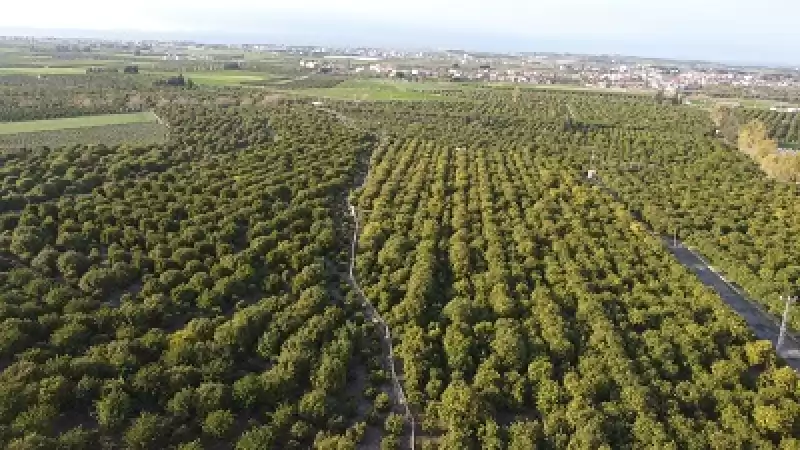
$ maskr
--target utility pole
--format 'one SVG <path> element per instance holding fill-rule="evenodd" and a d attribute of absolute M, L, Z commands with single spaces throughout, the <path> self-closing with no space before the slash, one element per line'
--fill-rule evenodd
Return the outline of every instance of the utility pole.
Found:
<path fill-rule="evenodd" d="M 798 297 L 796 296 L 785 296 L 785 300 L 786 302 L 781 325 L 780 330 L 778 341 L 776 347 L 776 351 L 779 353 L 784 343 L 786 330 L 791 304 L 797 301 Z M 784 300 L 784 296 L 781 296 L 781 300 Z"/>
<path fill-rule="evenodd" d="M 673 241 L 673 247 L 677 247 L 677 238 L 678 230 L 676 226 L 674 230 Z"/>
<path fill-rule="evenodd" d="M 595 166 L 595 154 L 596 146 L 584 146 L 581 150 L 587 150 L 587 149 L 591 151 L 590 162 L 589 166 L 587 170 L 587 179 L 591 179 L 595 177 L 597 173 L 597 170 Z"/>

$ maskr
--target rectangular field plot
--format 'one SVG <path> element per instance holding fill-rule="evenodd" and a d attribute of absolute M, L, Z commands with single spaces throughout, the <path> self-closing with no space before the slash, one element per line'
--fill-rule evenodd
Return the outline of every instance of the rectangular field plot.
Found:
<path fill-rule="evenodd" d="M 85 74 L 86 69 L 81 67 L 0 67 L 0 75 L 62 75 Z"/>
<path fill-rule="evenodd" d="M 0 135 L 70 129 L 111 125 L 133 124 L 140 123 L 157 123 L 157 118 L 152 112 L 143 112 L 141 113 L 119 114 L 114 114 L 43 120 L 0 123 Z"/>
<path fill-rule="evenodd" d="M 379 80 L 355 80 L 344 82 L 334 87 L 326 88 L 322 87 L 293 90 L 298 94 L 304 96 L 344 100 L 381 101 L 403 100 L 407 101 L 412 100 L 420 101 L 427 100 L 447 100 L 448 98 L 431 91 L 446 88 L 453 88 L 453 84 L 429 83 L 417 83 L 395 82 Z"/>
<path fill-rule="evenodd" d="M 54 147 L 59 147 L 75 145 L 102 144 L 110 146 L 122 144 L 147 144 L 163 142 L 166 140 L 168 131 L 166 127 L 156 122 L 140 122 L 138 123 L 125 123 L 72 128 L 52 129 L 32 132 L 0 133 L 0 148 L 27 148 L 43 146 Z"/>
<path fill-rule="evenodd" d="M 184 77 L 199 85 L 212 86 L 233 86 L 264 83 L 274 80 L 276 76 L 263 72 L 236 70 L 228 71 L 206 71 L 184 72 Z M 150 75 L 155 75 L 163 77 L 175 76 L 175 73 L 169 72 L 154 71 L 152 72 L 141 72 Z"/>

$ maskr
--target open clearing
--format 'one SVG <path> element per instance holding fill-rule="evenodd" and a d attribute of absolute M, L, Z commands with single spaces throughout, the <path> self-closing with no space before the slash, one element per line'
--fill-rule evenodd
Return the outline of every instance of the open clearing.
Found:
<path fill-rule="evenodd" d="M 733 106 L 756 109 L 768 109 L 774 107 L 784 108 L 795 107 L 800 107 L 800 104 L 775 100 L 728 97 L 710 97 L 703 95 L 696 95 L 688 97 L 691 104 L 696 106 L 709 108 L 719 104 L 723 106 Z"/>
<path fill-rule="evenodd" d="M 241 85 L 247 83 L 273 81 L 276 77 L 270 73 L 232 70 L 230 71 L 208 71 L 186 72 L 182 73 L 184 77 L 190 79 L 195 83 L 201 85 L 217 86 L 234 85 Z M 175 76 L 175 73 L 167 72 L 141 72 L 146 74 L 166 76 Z"/>
<path fill-rule="evenodd" d="M 646 93 L 650 94 L 655 91 L 650 89 L 632 88 L 608 88 L 596 86 L 588 86 L 568 84 L 535 84 L 523 83 L 501 82 L 491 82 L 487 85 L 494 87 L 519 87 L 520 89 L 537 90 L 567 91 L 584 92 L 611 93 L 641 94 Z"/>
<path fill-rule="evenodd" d="M 0 148 L 29 148 L 46 146 L 53 148 L 77 145 L 86 145 L 103 144 L 109 146 L 124 144 L 146 145 L 164 142 L 168 135 L 168 128 L 156 122 L 139 122 L 94 126 L 88 126 L 80 128 L 70 128 L 32 132 L 24 132 L 9 134 L 0 134 Z"/>
<path fill-rule="evenodd" d="M 388 101 L 395 100 L 447 100 L 448 98 L 428 91 L 439 89 L 443 90 L 454 85 L 446 83 L 424 83 L 381 80 L 355 80 L 344 82 L 332 88 L 317 88 L 301 89 L 293 91 L 299 95 L 334 99 L 349 100 Z"/>
<path fill-rule="evenodd" d="M 141 123 L 150 123 L 157 122 L 156 116 L 151 112 L 140 112 L 142 113 L 119 114 L 115 114 L 43 120 L 0 123 L 0 135 L 60 130 L 78 128 Z"/>
<path fill-rule="evenodd" d="M 85 68 L 75 67 L 0 67 L 0 75 L 58 75 L 81 74 L 85 74 Z"/>
<path fill-rule="evenodd" d="M 516 87 L 527 90 L 538 90 L 579 91 L 638 94 L 646 91 L 630 89 L 612 89 L 571 85 L 535 85 L 497 82 L 481 83 L 434 81 L 410 81 L 386 79 L 371 79 L 346 81 L 332 88 L 312 88 L 295 90 L 297 94 L 308 96 L 346 100 L 366 100 L 370 101 L 393 100 L 436 100 L 445 101 L 449 98 L 432 91 L 467 91 L 484 88 L 505 88 Z"/>

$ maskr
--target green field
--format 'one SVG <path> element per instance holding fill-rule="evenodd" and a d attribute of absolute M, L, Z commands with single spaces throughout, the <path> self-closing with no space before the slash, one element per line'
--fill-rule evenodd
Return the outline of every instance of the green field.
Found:
<path fill-rule="evenodd" d="M 500 82 L 492 82 L 487 85 L 495 87 L 518 87 L 521 89 L 542 90 L 563 91 L 588 92 L 607 93 L 623 93 L 634 94 L 651 93 L 655 91 L 650 89 L 628 88 L 608 88 L 592 86 L 588 86 L 564 84 L 532 84 L 522 83 Z"/>
<path fill-rule="evenodd" d="M 85 68 L 75 67 L 0 67 L 0 75 L 58 75 L 81 74 L 85 73 Z"/>
<path fill-rule="evenodd" d="M 450 83 L 407 82 L 390 80 L 353 80 L 344 82 L 333 88 L 318 88 L 300 89 L 293 91 L 297 94 L 304 96 L 346 100 L 388 101 L 397 100 L 447 100 L 447 97 L 429 91 L 437 90 L 454 89 L 457 85 Z"/>
<path fill-rule="evenodd" d="M 109 146 L 125 144 L 147 145 L 164 142 L 168 136 L 168 128 L 156 122 L 139 122 L 137 123 L 129 123 L 93 126 L 78 128 L 69 128 L 54 130 L 0 134 L 0 148 L 30 148 L 46 146 L 54 148 L 77 145 L 86 145 L 103 144 Z"/>
<path fill-rule="evenodd" d="M 490 83 L 468 82 L 431 81 L 413 82 L 390 79 L 348 80 L 332 88 L 319 88 L 299 89 L 293 92 L 301 95 L 316 97 L 346 100 L 366 100 L 371 101 L 394 100 L 445 100 L 449 98 L 430 91 L 442 91 L 453 90 L 466 91 L 484 88 L 506 88 L 517 87 L 528 90 L 586 91 L 592 92 L 627 93 L 643 93 L 647 91 L 639 90 L 611 89 L 570 85 L 540 85 L 494 82 Z"/>
<path fill-rule="evenodd" d="M 137 123 L 149 123 L 158 121 L 156 117 L 152 112 L 141 112 L 143 113 L 115 114 L 43 120 L 0 123 L 0 135 L 37 132 L 112 125 L 117 125 Z"/>
<path fill-rule="evenodd" d="M 182 74 L 199 85 L 220 86 L 235 86 L 250 82 L 273 81 L 278 77 L 267 73 L 248 71 L 186 71 Z M 67 75 L 86 74 L 86 67 L 97 66 L 105 66 L 113 64 L 120 65 L 122 61 L 70 61 L 70 67 L 59 67 L 55 66 L 43 67 L 0 67 L 0 76 L 5 75 Z M 176 72 L 159 70 L 155 71 L 146 70 L 148 66 L 153 67 L 153 61 L 144 59 L 139 62 L 138 58 L 135 63 L 140 66 L 142 74 L 166 77 L 175 76 Z"/>
<path fill-rule="evenodd" d="M 742 106 L 750 108 L 764 108 L 779 107 L 783 108 L 792 107 L 798 107 L 798 104 L 789 103 L 781 101 L 770 100 L 762 99 L 738 99 L 741 103 Z"/>
<path fill-rule="evenodd" d="M 717 104 L 728 105 L 737 105 L 744 108 L 763 109 L 767 109 L 773 107 L 799 107 L 799 104 L 781 101 L 765 99 L 730 98 L 726 97 L 710 97 L 698 95 L 689 97 L 689 99 L 694 106 L 708 107 L 712 107 Z"/>
<path fill-rule="evenodd" d="M 183 72 L 183 76 L 200 85 L 217 86 L 234 86 L 248 83 L 274 80 L 276 76 L 262 72 L 231 70 L 229 71 L 189 71 Z M 165 77 L 177 75 L 173 72 L 168 72 L 157 71 L 153 72 L 141 72 L 145 74 L 163 76 Z"/>
<path fill-rule="evenodd" d="M 340 86 L 351 84 L 355 86 L 372 85 L 376 85 L 384 87 L 390 87 L 402 91 L 415 91 L 420 92 L 442 90 L 461 90 L 480 87 L 480 85 L 472 83 L 460 83 L 448 81 L 421 81 L 417 82 L 392 79 L 371 79 L 359 81 L 347 81 Z"/>

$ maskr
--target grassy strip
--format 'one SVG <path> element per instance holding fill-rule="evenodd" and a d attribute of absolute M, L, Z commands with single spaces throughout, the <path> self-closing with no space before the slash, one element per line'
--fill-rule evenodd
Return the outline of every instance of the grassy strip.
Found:
<path fill-rule="evenodd" d="M 135 144 L 144 145 L 164 142 L 167 138 L 168 131 L 166 127 L 154 122 L 133 123 L 44 131 L 30 133 L 0 134 L 0 148 L 29 148 L 45 146 L 53 148 L 76 145 L 104 144 L 110 146 L 124 144 Z"/>
<path fill-rule="evenodd" d="M 190 79 L 195 83 L 200 85 L 219 86 L 233 86 L 240 85 L 247 82 L 268 81 L 277 77 L 268 73 L 247 71 L 231 70 L 229 71 L 199 71 L 193 72 L 191 71 L 183 72 L 184 77 Z M 143 74 L 167 77 L 176 75 L 176 72 L 158 71 L 144 71 Z"/>
<path fill-rule="evenodd" d="M 85 74 L 86 70 L 85 68 L 77 67 L 0 67 L 0 75 L 58 75 L 81 74 Z"/>
<path fill-rule="evenodd" d="M 0 135 L 37 132 L 110 125 L 156 122 L 158 120 L 152 112 L 143 112 L 141 113 L 119 114 L 114 114 L 43 120 L 0 123 Z"/>
<path fill-rule="evenodd" d="M 399 100 L 409 101 L 436 100 L 448 100 L 449 98 L 428 91 L 448 88 L 452 89 L 458 87 L 452 84 L 440 83 L 424 83 L 383 80 L 350 80 L 332 88 L 319 88 L 297 89 L 292 92 L 304 96 L 346 100 L 386 101 Z"/>
<path fill-rule="evenodd" d="M 448 100 L 448 98 L 428 91 L 455 90 L 468 91 L 476 89 L 489 88 L 509 88 L 518 87 L 525 90 L 548 90 L 617 93 L 642 94 L 648 93 L 647 91 L 631 89 L 612 89 L 571 85 L 541 85 L 494 82 L 490 83 L 474 82 L 457 83 L 442 81 L 430 81 L 414 82 L 386 79 L 370 79 L 366 80 L 352 80 L 346 81 L 333 88 L 320 88 L 298 89 L 293 92 L 306 96 L 347 100 L 367 100 L 371 101 L 392 100 Z"/>

